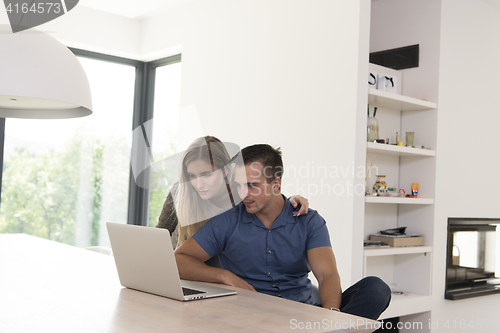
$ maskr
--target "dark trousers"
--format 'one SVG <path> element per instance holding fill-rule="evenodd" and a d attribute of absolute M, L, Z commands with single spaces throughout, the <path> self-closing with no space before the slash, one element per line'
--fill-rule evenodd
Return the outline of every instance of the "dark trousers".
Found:
<path fill-rule="evenodd" d="M 389 306 L 391 298 L 391 291 L 388 285 L 379 278 L 374 276 L 370 276 L 362 279 L 350 287 L 342 293 L 342 299 L 340 308 L 341 312 L 347 313 L 359 316 L 376 320 L 385 309 Z"/>
<path fill-rule="evenodd" d="M 391 298 L 391 291 L 387 284 L 377 277 L 373 276 L 369 276 L 362 279 L 350 287 L 342 293 L 342 297 L 340 309 L 341 312 L 347 313 L 375 320 L 377 320 L 380 315 L 389 305 Z M 320 303 L 318 290 L 315 286 L 316 291 L 313 291 L 313 301 L 315 306 L 322 306 Z"/>

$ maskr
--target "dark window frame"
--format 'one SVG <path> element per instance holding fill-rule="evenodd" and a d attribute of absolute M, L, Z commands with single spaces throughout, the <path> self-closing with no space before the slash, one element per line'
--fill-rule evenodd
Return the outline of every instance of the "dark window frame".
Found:
<path fill-rule="evenodd" d="M 136 87 L 142 87 L 139 99 L 136 104 L 140 106 L 141 112 L 134 112 L 134 119 L 133 126 L 134 130 L 138 126 L 142 126 L 143 133 L 146 133 L 143 124 L 152 119 L 154 115 L 154 99 L 156 68 L 179 62 L 181 61 L 181 54 L 160 59 L 150 62 L 144 63 L 141 77 L 136 81 L 140 81 Z M 138 186 L 135 182 L 131 171 L 130 180 L 128 218 L 128 224 L 133 224 L 137 225 L 148 226 L 149 214 L 149 189 L 145 189 Z M 145 170 L 145 174 L 146 180 L 150 178 L 149 170 Z M 146 142 L 149 149 L 152 142 Z M 143 152 L 144 157 L 147 153 Z M 136 100 L 138 96 L 136 92 Z"/>

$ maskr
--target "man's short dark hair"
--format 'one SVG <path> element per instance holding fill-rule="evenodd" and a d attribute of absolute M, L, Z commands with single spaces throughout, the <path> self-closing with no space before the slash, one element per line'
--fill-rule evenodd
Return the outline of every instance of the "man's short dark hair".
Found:
<path fill-rule="evenodd" d="M 239 160 L 236 164 L 240 167 L 242 162 L 244 165 L 250 165 L 257 162 L 263 164 L 264 175 L 266 178 L 268 183 L 270 183 L 277 177 L 282 178 L 283 172 L 283 165 L 280 148 L 274 148 L 267 144 L 257 144 L 243 148 L 241 151 L 243 162 L 239 158 Z"/>

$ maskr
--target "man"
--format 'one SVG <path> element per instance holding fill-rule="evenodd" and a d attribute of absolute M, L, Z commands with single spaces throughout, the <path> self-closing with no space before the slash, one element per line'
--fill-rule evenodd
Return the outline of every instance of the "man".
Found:
<path fill-rule="evenodd" d="M 335 310 L 375 319 L 387 308 L 390 300 L 390 289 L 384 282 L 374 277 L 365 278 L 342 293 L 339 276 L 325 221 L 316 211 L 310 209 L 307 215 L 292 216 L 291 206 L 286 198 L 281 193 L 281 178 L 284 171 L 280 151 L 268 145 L 254 145 L 242 149 L 243 165 L 235 165 L 235 180 L 239 194 L 243 201 L 233 209 L 213 218 L 192 237 L 183 243 L 175 252 L 180 275 L 182 279 L 222 283 L 233 286 L 306 303 L 313 304 L 311 283 L 307 276 L 311 269 L 318 281 L 321 306 Z M 223 269 L 208 266 L 203 262 L 218 253 Z"/>

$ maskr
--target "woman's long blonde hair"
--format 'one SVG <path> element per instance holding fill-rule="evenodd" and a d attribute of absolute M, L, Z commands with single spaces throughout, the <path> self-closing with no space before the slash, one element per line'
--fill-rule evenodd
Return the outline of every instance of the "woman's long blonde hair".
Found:
<path fill-rule="evenodd" d="M 212 165 L 213 170 L 221 169 L 225 176 L 224 177 L 231 201 L 233 201 L 229 183 L 232 179 L 233 175 L 231 168 L 229 166 L 231 159 L 223 143 L 215 137 L 211 136 L 206 136 L 197 139 L 189 146 L 183 158 L 178 193 L 176 197 L 176 209 L 179 222 L 179 231 L 178 246 L 190 237 L 195 234 L 197 230 L 209 220 L 206 216 L 213 216 L 217 213 L 209 211 L 214 208 L 200 197 L 191 184 L 187 170 L 187 166 L 189 163 L 200 159 Z"/>

